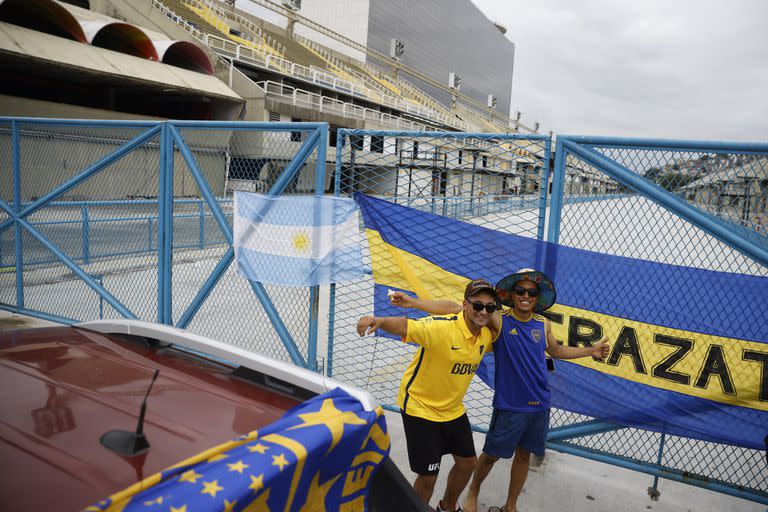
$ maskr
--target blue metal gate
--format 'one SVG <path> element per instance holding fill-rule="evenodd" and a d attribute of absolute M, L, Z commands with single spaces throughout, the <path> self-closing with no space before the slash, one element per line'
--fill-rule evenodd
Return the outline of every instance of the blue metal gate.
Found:
<path fill-rule="evenodd" d="M 0 150 L 5 157 L 0 202 L 0 300 L 6 309 L 68 324 L 100 317 L 138 318 L 186 328 L 307 367 L 316 368 L 318 289 L 297 290 L 238 280 L 232 262 L 231 192 L 238 188 L 271 194 L 296 193 L 322 194 L 326 188 L 327 125 L 320 123 L 278 123 L 86 121 L 0 118 Z"/>

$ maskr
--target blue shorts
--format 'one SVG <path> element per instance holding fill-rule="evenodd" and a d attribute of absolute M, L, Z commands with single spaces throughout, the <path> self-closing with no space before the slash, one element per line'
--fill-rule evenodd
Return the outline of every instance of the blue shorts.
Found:
<path fill-rule="evenodd" d="M 499 458 L 512 458 L 517 447 L 521 447 L 530 452 L 540 456 L 544 455 L 545 448 L 549 427 L 549 409 L 542 411 L 528 412 L 505 411 L 494 408 L 488 432 L 486 436 L 483 452 L 491 456 Z"/>

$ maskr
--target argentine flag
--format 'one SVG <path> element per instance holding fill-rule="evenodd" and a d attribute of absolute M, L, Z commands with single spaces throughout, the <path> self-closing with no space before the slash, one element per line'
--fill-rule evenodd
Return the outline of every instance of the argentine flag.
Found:
<path fill-rule="evenodd" d="M 355 280 L 363 277 L 365 272 L 362 254 L 364 236 L 360 228 L 358 207 L 353 199 L 324 196 L 271 196 L 237 191 L 234 200 L 234 244 L 239 273 L 251 281 L 287 286 L 304 287 Z"/>

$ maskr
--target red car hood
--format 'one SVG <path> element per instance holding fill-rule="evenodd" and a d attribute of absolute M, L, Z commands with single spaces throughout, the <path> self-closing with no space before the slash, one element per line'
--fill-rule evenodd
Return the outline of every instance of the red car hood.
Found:
<path fill-rule="evenodd" d="M 0 340 L 0 458 L 3 462 L 3 477 L 0 481 L 0 501 L 7 510 L 78 510 L 132 484 L 210 447 L 271 423 L 299 402 L 232 376 L 232 368 L 169 348 L 152 348 L 143 344 L 70 327 L 55 327 L 2 333 Z M 156 369 L 161 370 L 148 399 L 144 431 L 151 446 L 145 454 L 131 458 L 119 456 L 102 446 L 99 441 L 104 432 L 116 429 L 135 430 L 141 403 Z"/>

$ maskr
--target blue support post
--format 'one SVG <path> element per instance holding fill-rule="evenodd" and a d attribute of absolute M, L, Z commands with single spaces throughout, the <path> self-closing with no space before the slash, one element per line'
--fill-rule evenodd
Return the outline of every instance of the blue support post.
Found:
<path fill-rule="evenodd" d="M 20 136 L 18 122 L 14 120 L 12 123 L 12 148 L 13 188 L 14 199 L 13 212 L 15 245 L 16 309 L 18 310 L 24 308 L 23 268 L 22 234 L 20 221 L 21 203 L 21 174 L 20 151 Z"/>
<path fill-rule="evenodd" d="M 319 326 L 319 308 L 320 286 L 312 286 L 310 291 L 308 338 L 307 360 L 309 369 L 317 371 L 317 349 Z M 315 184 L 315 197 L 323 197 L 325 186 L 328 134 L 328 125 L 324 124 L 316 129 L 320 136 L 317 142 Z M 319 201 L 315 213 L 316 218 L 321 219 L 325 215 L 329 214 L 333 215 L 333 212 L 326 212 L 320 211 L 320 204 Z"/>
<path fill-rule="evenodd" d="M 539 216 L 537 235 L 538 240 L 544 240 L 547 203 L 549 192 L 548 188 L 550 173 L 551 139 L 547 139 L 545 146 L 544 162 L 540 184 L 540 193 Z"/>
<path fill-rule="evenodd" d="M 558 137 L 556 144 L 555 159 L 555 167 L 552 181 L 553 183 L 550 205 L 549 222 L 548 228 L 547 241 L 554 243 L 558 243 L 564 190 L 563 189 L 565 174 L 565 166 L 566 160 L 565 155 L 565 151 L 562 139 Z"/>
<path fill-rule="evenodd" d="M 162 323 L 169 325 L 173 325 L 172 316 L 172 305 L 173 241 L 173 231 L 174 227 L 173 223 L 174 197 L 173 185 L 174 163 L 174 142 L 172 136 L 173 127 L 167 122 L 165 122 L 166 130 L 166 160 L 165 173 L 163 181 L 165 187 L 164 194 L 162 194 L 161 201 L 165 201 L 166 205 L 164 212 L 164 228 L 165 232 L 162 257 L 164 262 L 164 271 L 163 275 L 164 287 L 164 294 L 163 298 L 164 304 L 164 318 Z"/>
<path fill-rule="evenodd" d="M 165 288 L 166 284 L 164 277 L 167 270 L 164 256 L 166 231 L 165 227 L 166 221 L 165 209 L 167 209 L 166 194 L 166 188 L 167 184 L 165 178 L 167 171 L 167 158 L 169 139 L 167 135 L 168 129 L 167 123 L 163 123 L 161 127 L 159 155 L 159 162 L 160 166 L 159 173 L 158 208 L 157 243 L 158 259 L 157 257 L 158 267 L 158 309 L 157 322 L 161 324 L 165 322 L 166 292 Z"/>
<path fill-rule="evenodd" d="M 335 316 L 335 304 L 336 294 L 335 283 L 331 283 L 329 293 L 329 322 L 328 329 L 327 352 L 325 369 L 327 376 L 332 377 L 333 373 L 333 350 L 334 338 Z M 346 130 L 340 129 L 337 133 L 336 159 L 334 181 L 334 196 L 339 198 L 341 183 L 341 167 L 343 148 L 346 137 Z"/>
<path fill-rule="evenodd" d="M 82 254 L 83 264 L 90 264 L 90 244 L 89 237 L 90 239 L 89 218 L 89 214 L 87 204 L 81 204 L 82 230 L 82 239 L 83 245 Z"/>
<path fill-rule="evenodd" d="M 652 487 L 648 488 L 648 493 L 652 500 L 657 501 L 661 493 L 658 490 L 658 484 L 659 476 L 654 474 L 654 476 Z M 665 435 L 666 434 L 662 433 L 660 439 L 659 447 L 656 464 L 661 467 L 661 462 L 663 458 L 663 454 L 665 441 Z"/>

